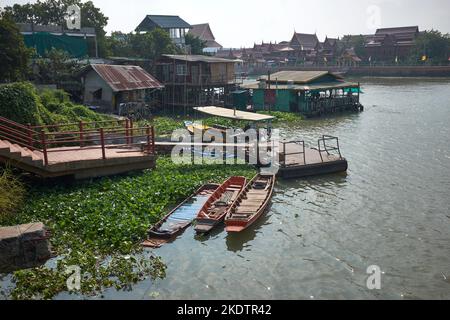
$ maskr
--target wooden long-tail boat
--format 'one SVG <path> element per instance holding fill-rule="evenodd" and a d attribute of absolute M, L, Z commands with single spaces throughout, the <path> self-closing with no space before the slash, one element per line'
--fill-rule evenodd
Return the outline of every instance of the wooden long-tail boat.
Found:
<path fill-rule="evenodd" d="M 199 188 L 195 193 L 185 200 L 151 228 L 148 232 L 148 238 L 142 245 L 146 247 L 158 248 L 160 247 L 174 238 L 189 226 L 190 226 L 204 205 L 219 187 L 221 185 L 215 184 L 207 184 Z"/>
<path fill-rule="evenodd" d="M 224 220 L 226 214 L 241 192 L 245 187 L 247 180 L 245 177 L 231 177 L 220 186 L 208 200 L 200 211 L 196 219 L 195 230 L 199 233 L 206 233 L 211 231 L 216 226 Z"/>
<path fill-rule="evenodd" d="M 273 194 L 274 185 L 276 180 L 275 175 L 269 175 L 259 174 L 250 181 L 230 208 L 225 218 L 226 232 L 240 232 L 246 229 L 261 217 L 268 207 Z"/>

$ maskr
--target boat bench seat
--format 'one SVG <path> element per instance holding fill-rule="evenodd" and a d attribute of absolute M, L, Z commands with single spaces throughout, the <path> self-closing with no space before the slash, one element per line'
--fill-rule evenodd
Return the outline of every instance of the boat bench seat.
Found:
<path fill-rule="evenodd" d="M 238 214 L 233 214 L 232 217 L 232 219 L 246 219 L 252 214 L 248 213 L 247 214 L 245 213 L 236 213 Z"/>

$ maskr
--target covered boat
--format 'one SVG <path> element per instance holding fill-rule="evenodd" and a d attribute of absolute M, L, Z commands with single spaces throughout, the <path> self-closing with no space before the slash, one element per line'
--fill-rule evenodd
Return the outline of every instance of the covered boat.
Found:
<path fill-rule="evenodd" d="M 261 217 L 268 207 L 272 198 L 275 181 L 275 175 L 258 174 L 257 176 L 250 181 L 233 204 L 227 214 L 225 218 L 226 232 L 240 232 L 246 229 Z"/>
<path fill-rule="evenodd" d="M 245 177 L 231 177 L 220 186 L 208 200 L 200 211 L 196 219 L 195 230 L 199 233 L 206 233 L 211 231 L 216 226 L 224 220 L 226 214 L 241 192 L 245 187 L 247 181 Z"/>
<path fill-rule="evenodd" d="M 147 247 L 157 248 L 168 242 L 188 227 L 197 216 L 199 212 L 207 201 L 212 196 L 219 186 L 218 184 L 207 184 L 198 189 L 194 194 L 184 201 L 174 209 L 148 231 L 148 239 L 142 244 Z"/>

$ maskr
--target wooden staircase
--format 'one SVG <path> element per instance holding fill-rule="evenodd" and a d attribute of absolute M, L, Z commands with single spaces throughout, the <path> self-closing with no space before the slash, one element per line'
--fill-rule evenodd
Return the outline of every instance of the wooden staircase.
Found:
<path fill-rule="evenodd" d="M 49 126 L 34 126 L 20 124 L 0 116 L 0 162 L 7 163 L 13 166 L 38 175 L 44 177 L 73 176 L 78 179 L 118 174 L 130 171 L 154 168 L 155 164 L 155 143 L 153 127 L 135 128 L 129 119 L 91 123 L 61 124 Z"/>

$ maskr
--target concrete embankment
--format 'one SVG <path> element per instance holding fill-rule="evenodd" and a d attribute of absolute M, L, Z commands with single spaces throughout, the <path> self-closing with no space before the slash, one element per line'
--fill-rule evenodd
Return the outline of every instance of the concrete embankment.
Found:
<path fill-rule="evenodd" d="M 259 68 L 251 71 L 250 75 L 257 75 L 266 74 L 270 71 L 272 73 L 279 71 L 309 71 L 314 70 L 336 72 L 345 74 L 347 76 L 361 76 L 384 77 L 450 77 L 450 65 L 448 66 L 371 66 L 349 67 L 343 67 L 331 66 L 327 67 L 323 66 L 294 67 L 272 68 Z"/>

